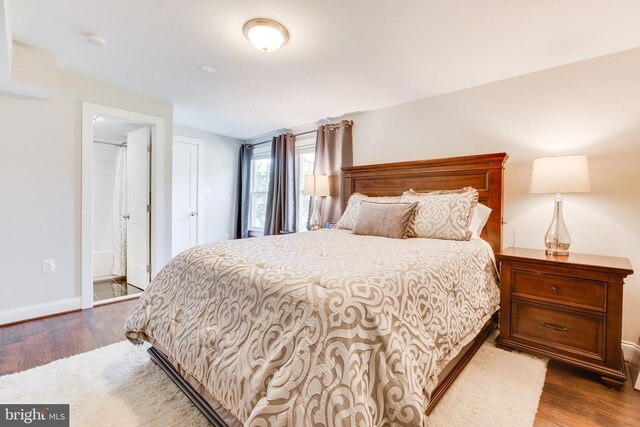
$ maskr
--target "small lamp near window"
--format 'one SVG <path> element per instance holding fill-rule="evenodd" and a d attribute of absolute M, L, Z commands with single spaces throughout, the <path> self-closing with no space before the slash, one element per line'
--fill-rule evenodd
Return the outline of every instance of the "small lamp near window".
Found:
<path fill-rule="evenodd" d="M 328 175 L 308 175 L 304 177 L 304 183 L 303 194 L 306 196 L 311 196 L 313 209 L 311 217 L 311 229 L 314 231 L 320 229 L 320 218 L 317 203 L 317 197 L 330 196 L 329 181 Z"/>
<path fill-rule="evenodd" d="M 564 256 L 569 254 L 571 240 L 562 215 L 563 193 L 581 193 L 590 191 L 590 184 L 587 157 L 583 155 L 575 155 L 571 156 L 559 156 L 534 159 L 531 184 L 531 193 L 556 193 L 554 217 L 553 218 L 545 237 L 546 254 Z"/>

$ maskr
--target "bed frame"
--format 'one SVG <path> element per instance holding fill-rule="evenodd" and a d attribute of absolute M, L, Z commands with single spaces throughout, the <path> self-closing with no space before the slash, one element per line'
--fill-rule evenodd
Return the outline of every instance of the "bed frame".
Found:
<path fill-rule="evenodd" d="M 397 196 L 410 189 L 419 192 L 457 189 L 468 186 L 476 188 L 479 194 L 479 201 L 492 209 L 489 219 L 482 236 L 491 246 L 495 254 L 501 250 L 502 240 L 503 196 L 503 180 L 504 164 L 509 156 L 505 153 L 490 154 L 405 162 L 346 167 L 343 168 L 343 186 L 342 203 L 343 211 L 350 196 L 356 192 L 371 196 Z M 447 390 L 491 333 L 497 327 L 498 315 L 497 311 L 479 333 L 441 373 L 438 385 L 432 393 L 426 413 L 430 413 Z M 225 422 L 198 392 L 182 376 L 166 355 L 152 346 L 148 351 L 153 361 L 158 364 L 214 426 L 226 426 Z"/>

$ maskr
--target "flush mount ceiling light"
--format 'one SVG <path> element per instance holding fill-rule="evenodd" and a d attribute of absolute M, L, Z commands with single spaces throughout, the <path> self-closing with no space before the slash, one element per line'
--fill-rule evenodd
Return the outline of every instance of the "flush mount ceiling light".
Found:
<path fill-rule="evenodd" d="M 281 24 L 273 20 L 262 18 L 253 19 L 244 24 L 243 30 L 246 37 L 258 50 L 265 52 L 272 52 L 278 49 L 288 41 L 289 35 L 287 29 Z"/>

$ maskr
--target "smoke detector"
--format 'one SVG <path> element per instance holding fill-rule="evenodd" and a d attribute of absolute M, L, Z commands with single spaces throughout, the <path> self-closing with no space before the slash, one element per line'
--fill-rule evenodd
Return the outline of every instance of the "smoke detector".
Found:
<path fill-rule="evenodd" d="M 216 71 L 216 69 L 206 64 L 205 64 L 200 67 L 200 69 L 203 71 L 210 74 L 214 74 Z"/>
<path fill-rule="evenodd" d="M 90 43 L 97 46 L 102 47 L 106 46 L 107 42 L 107 41 L 106 37 L 96 33 L 88 33 L 84 36 L 86 36 L 86 40 Z"/>

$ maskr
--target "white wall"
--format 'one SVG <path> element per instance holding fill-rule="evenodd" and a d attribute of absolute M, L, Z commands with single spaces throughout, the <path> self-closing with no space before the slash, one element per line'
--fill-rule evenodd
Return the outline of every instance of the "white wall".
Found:
<path fill-rule="evenodd" d="M 515 228 L 517 246 L 543 249 L 543 237 L 551 219 L 553 208 L 553 195 L 530 195 L 528 189 L 533 158 L 556 154 L 588 154 L 590 163 L 592 184 L 592 193 L 569 195 L 565 198 L 565 219 L 573 240 L 572 251 L 628 257 L 638 273 L 627 279 L 624 299 L 623 340 L 637 343 L 640 333 L 640 148 L 640 48 L 448 94 L 369 112 L 350 115 L 354 122 L 354 164 L 358 165 L 506 151 L 510 155 L 505 176 L 505 220 Z M 504 246 L 512 246 L 511 230 L 505 226 Z"/>
<path fill-rule="evenodd" d="M 81 172 L 81 120 L 82 100 L 165 118 L 165 171 L 171 171 L 170 160 L 173 110 L 171 104 L 65 72 L 59 71 L 57 77 L 57 95 L 51 100 L 36 100 L 0 93 L 0 238 L 0 323 L 25 313 L 39 314 L 50 310 L 79 307 L 80 288 Z M 170 172 L 164 178 L 166 191 L 164 210 L 166 218 L 170 218 L 171 188 Z M 45 258 L 56 258 L 57 272 L 41 274 L 41 260 Z M 165 235 L 170 235 L 170 220 L 161 226 Z M 160 249 L 170 258 L 170 240 L 165 247 Z M 29 309 L 24 308 L 35 305 L 39 307 Z"/>
<path fill-rule="evenodd" d="M 237 170 L 239 146 L 243 141 L 241 140 L 210 133 L 175 125 L 173 134 L 201 139 L 204 141 L 204 202 L 203 206 L 204 212 L 204 243 L 224 240 L 233 235 L 233 218 L 235 206 Z M 207 187 L 211 188 L 210 193 L 206 192 Z"/>

